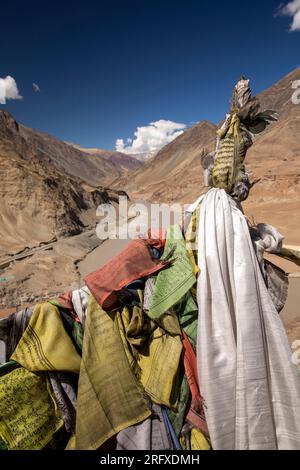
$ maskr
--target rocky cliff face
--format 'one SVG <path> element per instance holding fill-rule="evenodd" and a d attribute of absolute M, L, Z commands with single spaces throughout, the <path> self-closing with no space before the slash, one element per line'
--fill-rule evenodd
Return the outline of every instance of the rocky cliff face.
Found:
<path fill-rule="evenodd" d="M 71 287 L 76 288 L 79 284 L 79 276 L 76 264 L 101 243 L 95 234 L 96 216 L 96 209 L 100 203 L 116 203 L 120 192 L 105 187 L 106 180 L 116 176 L 107 170 L 115 167 L 112 163 L 99 157 L 99 168 L 89 161 L 90 156 L 54 138 L 25 128 L 17 123 L 9 113 L 0 110 L 0 172 L 1 176 L 0 193 L 0 308 L 19 306 L 44 298 L 48 298 Z M 94 172 L 94 179 L 89 176 Z M 103 173 L 103 184 L 101 179 Z"/>
<path fill-rule="evenodd" d="M 0 255 L 11 254 L 21 250 L 25 247 L 31 247 L 54 238 L 80 233 L 85 227 L 95 223 L 95 212 L 97 205 L 117 197 L 117 193 L 105 189 L 105 176 L 103 185 L 95 187 L 83 183 L 83 177 L 88 166 L 80 170 L 81 161 L 87 156 L 81 152 L 74 149 L 69 150 L 69 146 L 49 136 L 40 135 L 19 125 L 8 112 L 0 111 L 0 167 L 1 177 L 0 194 L 1 202 L 0 215 L 1 219 L 0 230 L 1 239 L 0 246 Z M 98 172 L 96 181 L 100 182 L 100 173 Z M 106 171 L 104 159 L 103 171 Z M 75 172 L 82 177 L 76 177 Z M 88 176 L 85 181 L 91 181 Z"/>

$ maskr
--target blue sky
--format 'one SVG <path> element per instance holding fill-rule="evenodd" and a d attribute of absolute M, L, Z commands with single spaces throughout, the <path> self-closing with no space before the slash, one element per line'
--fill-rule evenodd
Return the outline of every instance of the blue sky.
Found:
<path fill-rule="evenodd" d="M 1 48 L 0 77 L 13 76 L 23 100 L 9 100 L 0 107 L 9 110 L 17 120 L 29 126 L 52 134 L 64 140 L 75 142 L 87 147 L 114 148 L 116 139 L 132 138 L 136 128 L 157 120 L 168 120 L 189 125 L 204 118 L 218 123 L 226 111 L 235 80 L 242 74 L 251 78 L 254 93 L 263 90 L 300 65 L 300 31 L 289 32 L 292 17 L 273 15 L 281 0 L 233 0 L 229 1 L 173 0 L 105 0 L 77 2 L 56 2 L 27 1 L 1 2 Z M 39 92 L 33 91 L 33 81 L 41 88 Z M 298 0 L 289 3 L 299 4 Z"/>

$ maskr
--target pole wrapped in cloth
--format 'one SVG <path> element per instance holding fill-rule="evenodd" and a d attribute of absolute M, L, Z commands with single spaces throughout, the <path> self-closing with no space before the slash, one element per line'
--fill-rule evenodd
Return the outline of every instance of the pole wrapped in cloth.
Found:
<path fill-rule="evenodd" d="M 291 361 L 292 354 L 284 328 L 267 290 L 252 243 L 246 218 L 231 197 L 222 190 L 213 188 L 207 193 L 201 205 L 199 231 L 199 252 L 198 261 L 200 270 L 197 293 L 199 310 L 197 348 L 198 371 L 202 395 L 205 401 L 205 411 L 212 447 L 217 450 L 238 449 L 262 450 L 283 449 L 300 449 L 300 378 L 297 368 Z"/>

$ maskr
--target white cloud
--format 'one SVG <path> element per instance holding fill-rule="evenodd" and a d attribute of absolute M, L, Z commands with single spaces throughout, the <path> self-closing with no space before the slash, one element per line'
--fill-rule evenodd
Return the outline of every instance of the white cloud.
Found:
<path fill-rule="evenodd" d="M 284 5 L 280 5 L 278 12 L 279 14 L 292 17 L 292 22 L 290 26 L 290 31 L 300 31 L 300 0 L 293 0 Z"/>
<path fill-rule="evenodd" d="M 153 122 L 146 126 L 138 127 L 134 134 L 134 139 L 127 138 L 126 145 L 123 139 L 116 139 L 116 150 L 128 154 L 136 154 L 149 153 L 154 154 L 177 137 L 183 133 L 187 126 L 184 124 L 162 119 L 157 121 Z"/>
<path fill-rule="evenodd" d="M 36 92 L 40 92 L 40 88 L 38 84 L 34 83 L 32 83 L 33 90 Z"/>
<path fill-rule="evenodd" d="M 10 76 L 6 76 L 5 78 L 0 78 L 0 102 L 1 104 L 5 104 L 7 100 L 12 99 L 22 99 L 22 97 L 19 93 L 19 91 L 16 82 L 14 78 Z"/>

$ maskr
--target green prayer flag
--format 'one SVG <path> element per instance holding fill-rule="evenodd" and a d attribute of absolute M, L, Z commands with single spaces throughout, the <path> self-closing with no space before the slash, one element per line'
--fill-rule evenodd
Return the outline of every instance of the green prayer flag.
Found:
<path fill-rule="evenodd" d="M 169 267 L 158 273 L 148 314 L 150 318 L 155 319 L 159 318 L 173 306 L 179 302 L 192 287 L 196 283 L 196 278 L 188 255 L 184 238 L 179 225 L 169 226 L 167 233 L 166 243 L 162 259 L 170 258 L 174 260 Z"/>

